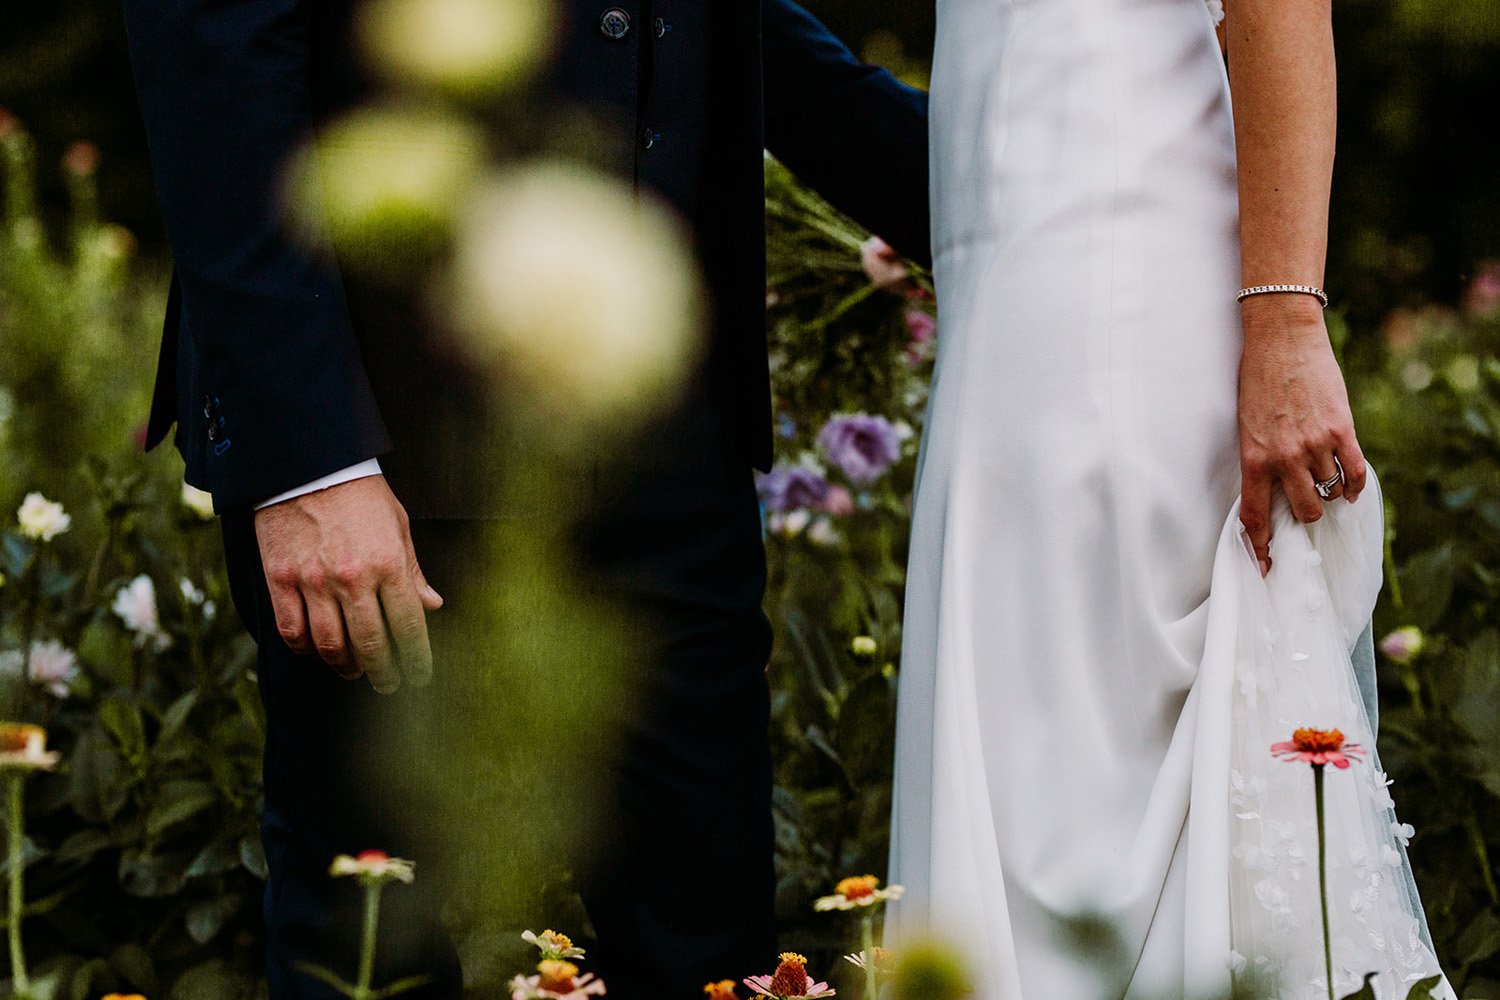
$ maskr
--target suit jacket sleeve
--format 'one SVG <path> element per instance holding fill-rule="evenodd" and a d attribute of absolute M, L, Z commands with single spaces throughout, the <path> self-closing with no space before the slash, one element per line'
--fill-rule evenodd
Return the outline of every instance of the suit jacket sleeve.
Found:
<path fill-rule="evenodd" d="M 277 198 L 287 157 L 310 133 L 312 122 L 310 0 L 123 0 L 131 55 L 168 240 L 172 248 L 180 294 L 179 335 L 193 367 L 185 384 L 196 397 L 179 402 L 181 418 L 217 423 L 212 442 L 206 434 L 186 433 L 179 438 L 205 454 L 187 456 L 190 468 L 204 468 L 208 486 L 220 506 L 255 502 L 389 450 L 389 442 L 365 375 L 332 254 L 291 237 Z"/>
<path fill-rule="evenodd" d="M 923 263 L 930 261 L 927 96 L 899 82 L 888 71 L 860 63 L 824 26 L 790 0 L 764 0 L 765 109 L 767 146 L 779 160 L 843 211 L 908 256 Z"/>

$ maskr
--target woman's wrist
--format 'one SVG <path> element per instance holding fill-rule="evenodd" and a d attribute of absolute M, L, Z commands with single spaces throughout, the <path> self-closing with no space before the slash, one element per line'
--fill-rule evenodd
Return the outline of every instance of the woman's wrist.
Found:
<path fill-rule="evenodd" d="M 1247 343 L 1264 339 L 1283 340 L 1289 337 L 1307 337 L 1325 339 L 1327 335 L 1322 306 L 1317 299 L 1309 295 L 1288 293 L 1259 295 L 1244 299 L 1240 303 L 1242 321 Z"/>

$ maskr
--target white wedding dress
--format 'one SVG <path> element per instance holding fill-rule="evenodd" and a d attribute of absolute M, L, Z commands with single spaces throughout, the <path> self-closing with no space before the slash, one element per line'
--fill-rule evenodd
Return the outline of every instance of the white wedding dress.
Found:
<path fill-rule="evenodd" d="M 1235 166 L 1227 80 L 1205 0 L 941 0 L 931 103 L 935 271 L 941 315 L 938 356 L 916 498 L 899 709 L 892 877 L 909 895 L 892 909 L 888 941 L 932 933 L 964 951 L 980 1000 L 1190 1000 L 1226 997 L 1326 999 L 1311 767 L 1274 760 L 1268 748 L 1300 726 L 1337 727 L 1368 748 L 1373 742 L 1347 651 L 1369 618 L 1381 573 L 1381 500 L 1373 485 L 1356 505 L 1336 501 L 1312 530 L 1277 510 L 1272 573 L 1263 581 L 1237 527 L 1236 371 L 1240 349 Z M 1374 971 L 1377 996 L 1404 1000 L 1411 983 L 1438 972 L 1378 761 L 1327 772 L 1331 918 L 1340 997 Z"/>

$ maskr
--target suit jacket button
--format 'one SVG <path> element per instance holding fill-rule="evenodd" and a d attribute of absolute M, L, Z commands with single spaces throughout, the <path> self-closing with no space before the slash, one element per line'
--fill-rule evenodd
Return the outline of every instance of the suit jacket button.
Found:
<path fill-rule="evenodd" d="M 600 30 L 606 37 L 616 40 L 622 39 L 628 34 L 631 24 L 629 13 L 620 8 L 610 8 L 603 13 L 600 22 Z"/>

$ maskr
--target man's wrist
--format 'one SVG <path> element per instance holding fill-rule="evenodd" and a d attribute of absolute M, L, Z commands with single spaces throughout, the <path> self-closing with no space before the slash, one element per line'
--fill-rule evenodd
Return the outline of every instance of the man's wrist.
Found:
<path fill-rule="evenodd" d="M 359 479 L 383 474 L 376 457 L 364 461 L 337 471 L 313 481 L 283 492 L 254 505 L 254 509 L 258 510 L 321 490 Z"/>

